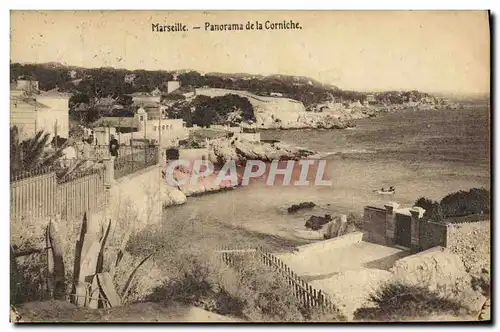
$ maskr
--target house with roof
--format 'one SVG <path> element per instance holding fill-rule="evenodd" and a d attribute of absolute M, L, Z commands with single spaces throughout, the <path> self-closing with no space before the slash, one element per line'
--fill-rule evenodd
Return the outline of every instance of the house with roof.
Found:
<path fill-rule="evenodd" d="M 132 97 L 132 101 L 135 103 L 160 103 L 161 99 L 161 92 L 154 90 L 156 91 L 148 92 L 136 92 L 128 95 Z"/>
<path fill-rule="evenodd" d="M 188 131 L 182 119 L 168 119 L 164 117 L 156 116 L 150 116 L 144 108 L 140 107 L 131 114 L 127 114 L 127 116 L 106 116 L 101 118 L 92 124 L 97 145 L 107 145 L 112 135 L 122 144 L 128 145 L 132 145 L 134 140 L 146 140 L 153 144 L 157 144 L 161 141 L 163 146 L 177 146 L 179 140 L 184 139 L 188 137 Z"/>
<path fill-rule="evenodd" d="M 62 138 L 69 138 L 69 101 L 70 95 L 56 90 L 46 91 L 38 91 L 38 81 L 19 80 L 10 91 L 10 126 L 17 126 L 22 139 L 26 139 L 35 136 L 36 132 L 42 130 L 48 133 L 53 137 L 58 136 Z"/>

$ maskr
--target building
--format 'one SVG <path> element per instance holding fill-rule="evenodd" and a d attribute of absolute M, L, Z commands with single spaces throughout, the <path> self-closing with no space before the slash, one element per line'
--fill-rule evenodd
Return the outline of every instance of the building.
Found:
<path fill-rule="evenodd" d="M 32 81 L 21 80 L 16 83 L 16 87 L 10 91 L 10 108 L 11 112 L 10 121 L 10 126 L 17 126 L 22 139 L 26 139 L 34 136 L 38 131 L 42 130 L 54 137 L 56 135 L 63 138 L 69 138 L 69 101 L 70 95 L 53 90 L 45 92 L 38 91 L 38 82 Z"/>
<path fill-rule="evenodd" d="M 39 83 L 38 81 L 30 80 L 19 79 L 16 81 L 16 85 L 15 89 L 21 91 L 23 91 L 27 93 L 37 93 L 39 90 Z"/>
<path fill-rule="evenodd" d="M 372 94 L 370 94 L 366 96 L 366 101 L 369 103 L 375 103 L 376 101 L 375 96 Z"/>
<path fill-rule="evenodd" d="M 138 109 L 141 108 L 148 114 L 148 118 L 151 119 L 166 118 L 167 116 L 167 106 L 162 104 L 158 102 L 147 102 L 141 101 L 139 102 L 134 102 L 134 106 L 138 108 Z"/>
<path fill-rule="evenodd" d="M 132 84 L 134 81 L 136 77 L 136 75 L 132 73 L 130 74 L 126 74 L 124 78 L 124 82 L 127 83 L 128 83 Z"/>
<path fill-rule="evenodd" d="M 163 117 L 157 118 L 150 118 L 147 112 L 141 107 L 137 112 L 139 117 L 140 131 L 144 133 L 144 138 L 151 140 L 155 143 L 159 143 L 161 141 L 162 145 L 167 146 L 177 146 L 179 140 L 188 138 L 189 132 L 185 125 L 185 122 L 181 119 L 167 119 Z"/>
<path fill-rule="evenodd" d="M 160 103 L 161 99 L 161 95 L 160 94 L 156 94 L 144 92 L 136 92 L 132 94 L 129 95 L 132 97 L 132 101 L 135 103 Z"/>
<path fill-rule="evenodd" d="M 171 93 L 176 90 L 180 88 L 180 82 L 176 80 L 172 80 L 174 81 L 168 81 L 167 84 L 167 93 Z"/>
<path fill-rule="evenodd" d="M 76 79 L 77 77 L 77 71 L 75 70 L 72 70 L 68 71 L 68 76 L 72 79 Z"/>
<path fill-rule="evenodd" d="M 62 93 L 55 90 L 52 90 L 47 92 L 41 92 L 36 97 L 37 102 L 48 106 L 49 110 L 40 116 L 43 121 L 43 129 L 49 132 L 52 132 L 51 128 L 56 128 L 53 133 L 65 138 L 69 138 L 69 103 L 70 95 L 66 93 Z"/>
<path fill-rule="evenodd" d="M 141 107 L 136 110 L 134 116 L 128 117 L 104 117 L 98 120 L 93 124 L 96 140 L 96 144 L 101 145 L 105 145 L 109 143 L 111 134 L 122 144 L 131 145 L 133 140 L 144 139 L 154 144 L 161 142 L 163 146 L 177 146 L 179 140 L 184 139 L 188 137 L 188 130 L 185 126 L 185 122 L 181 119 L 169 119 L 156 117 L 151 119 L 145 109 Z"/>

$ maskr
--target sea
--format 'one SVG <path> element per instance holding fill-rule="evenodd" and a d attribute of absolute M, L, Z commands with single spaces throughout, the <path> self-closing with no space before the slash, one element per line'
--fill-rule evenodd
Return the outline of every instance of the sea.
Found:
<path fill-rule="evenodd" d="M 411 206 L 418 198 L 423 197 L 439 200 L 449 193 L 476 187 L 490 188 L 490 140 L 490 112 L 488 107 L 454 110 L 407 110 L 376 117 L 358 120 L 355 128 L 340 130 L 268 130 L 261 132 L 261 139 L 277 140 L 314 151 L 328 161 L 327 172 L 333 186 L 324 187 L 316 186 L 301 187 L 287 186 L 268 186 L 263 183 L 256 183 L 229 191 L 216 193 L 198 197 L 190 197 L 185 205 L 166 209 L 164 215 L 164 223 L 178 223 L 195 218 L 202 221 L 221 223 L 256 232 L 290 238 L 302 230 L 306 219 L 312 215 L 329 214 L 333 215 L 353 213 L 362 216 L 364 205 L 381 206 L 388 202 L 395 202 L 403 206 Z M 315 209 L 292 214 L 287 213 L 287 208 L 293 204 L 310 201 L 317 205 Z M 377 190 L 393 186 L 396 190 L 394 195 L 380 195 Z"/>

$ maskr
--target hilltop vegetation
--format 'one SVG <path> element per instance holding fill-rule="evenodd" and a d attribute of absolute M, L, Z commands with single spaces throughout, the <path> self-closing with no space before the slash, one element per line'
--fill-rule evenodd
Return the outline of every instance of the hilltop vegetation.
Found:
<path fill-rule="evenodd" d="M 168 105 L 169 118 L 183 118 L 188 126 L 195 124 L 202 126 L 214 124 L 225 125 L 237 125 L 241 123 L 256 123 L 262 128 L 344 128 L 349 126 L 346 121 L 371 116 L 390 108 L 398 109 L 406 107 L 412 103 L 427 105 L 443 105 L 442 101 L 425 93 L 414 91 L 393 91 L 372 93 L 342 90 L 335 86 L 323 83 L 307 77 L 299 76 L 275 75 L 266 76 L 241 73 L 230 74 L 220 73 L 202 73 L 192 70 L 165 71 L 161 70 L 132 70 L 109 68 L 85 68 L 66 66 L 57 63 L 39 64 L 23 64 L 15 63 L 10 65 L 11 82 L 19 78 L 37 80 L 41 90 L 57 89 L 62 92 L 71 92 L 70 109 L 79 108 L 79 112 L 70 112 L 72 118 L 83 124 L 88 125 L 104 114 L 98 105 L 100 100 L 111 97 L 115 106 L 127 108 L 132 104 L 131 93 L 151 93 L 162 96 L 162 103 Z M 174 93 L 167 94 L 167 81 L 178 80 L 182 87 Z M 197 96 L 186 98 L 185 93 L 196 92 Z M 319 114 L 304 115 L 306 111 Z M 331 112 L 323 112 L 325 108 Z"/>
<path fill-rule="evenodd" d="M 272 93 L 280 94 L 286 98 L 294 99 L 303 103 L 305 107 L 330 100 L 336 99 L 344 101 L 365 101 L 367 93 L 352 91 L 342 90 L 335 86 L 322 83 L 307 77 L 298 76 L 276 75 L 265 76 L 242 73 L 229 74 L 223 73 L 211 73 L 203 74 L 193 70 L 175 71 L 153 70 L 131 70 L 112 68 L 86 68 L 67 66 L 55 63 L 41 64 L 26 64 L 12 63 L 10 67 L 11 81 L 22 78 L 39 80 L 41 90 L 49 90 L 57 88 L 61 91 L 75 93 L 80 98 L 84 95 L 90 98 L 111 96 L 118 98 L 123 95 L 139 92 L 150 92 L 158 88 L 161 92 L 166 92 L 166 82 L 177 77 L 183 87 L 192 87 L 197 88 L 206 87 L 248 91 L 261 96 L 268 96 Z M 399 104 L 408 101 L 429 97 L 430 95 L 416 91 L 400 92 L 395 91 L 389 92 L 375 93 L 376 101 Z"/>
<path fill-rule="evenodd" d="M 68 67 L 51 64 L 23 64 L 15 63 L 10 65 L 11 81 L 15 81 L 18 77 L 38 80 L 42 90 L 49 90 L 57 88 L 61 91 L 85 94 L 92 98 L 97 95 L 101 97 L 112 96 L 117 97 L 121 95 L 137 92 L 150 92 L 158 88 L 161 91 L 166 92 L 165 82 L 172 80 L 177 72 L 162 71 L 130 70 L 110 68 L 91 68 Z M 301 101 L 306 105 L 324 100 L 329 97 L 329 92 L 338 91 L 337 87 L 323 84 L 308 78 L 282 75 L 264 76 L 241 74 L 222 74 L 216 73 L 203 75 L 196 71 L 182 71 L 176 76 L 182 86 L 223 88 L 249 91 L 259 95 L 268 95 L 272 92 L 285 94 L 287 97 Z"/>

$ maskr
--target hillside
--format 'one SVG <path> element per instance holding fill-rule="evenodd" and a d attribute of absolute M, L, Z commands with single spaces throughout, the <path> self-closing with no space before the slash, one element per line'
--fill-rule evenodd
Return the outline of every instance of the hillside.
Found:
<path fill-rule="evenodd" d="M 196 89 L 196 94 L 212 97 L 220 97 L 229 94 L 235 94 L 248 99 L 248 101 L 252 104 L 257 124 L 261 127 L 272 127 L 274 120 L 278 119 L 285 123 L 290 122 L 296 122 L 299 117 L 305 115 L 306 111 L 304 105 L 300 102 L 289 98 L 271 97 L 258 96 L 246 91 L 230 90 L 226 89 L 202 88 L 200 89 Z"/>
<path fill-rule="evenodd" d="M 101 99 L 111 97 L 120 105 L 127 106 L 133 103 L 130 94 L 138 92 L 144 93 L 161 92 L 163 103 L 169 106 L 169 113 L 172 118 L 183 118 L 188 125 L 195 124 L 201 125 L 220 124 L 238 125 L 242 123 L 256 124 L 261 128 L 345 128 L 350 126 L 350 120 L 373 116 L 379 113 L 406 108 L 423 107 L 427 109 L 434 109 L 445 106 L 442 100 L 418 91 L 390 91 L 371 94 L 364 92 L 342 90 L 335 86 L 322 83 L 309 77 L 284 75 L 279 74 L 266 76 L 243 73 L 205 73 L 189 70 L 164 71 L 132 70 L 109 68 L 82 68 L 55 63 L 39 64 L 24 64 L 14 63 L 10 65 L 11 83 L 20 78 L 39 80 L 40 90 L 57 90 L 71 93 L 70 108 L 83 104 L 89 114 L 85 118 L 98 119 L 102 114 L 95 107 Z M 181 89 L 175 94 L 167 94 L 167 82 L 176 79 L 181 82 Z M 198 94 L 193 98 L 182 94 L 196 90 Z"/>
<path fill-rule="evenodd" d="M 328 93 L 339 89 L 336 87 L 323 84 L 310 78 L 284 75 L 265 76 L 242 73 L 203 73 L 192 70 L 177 70 L 173 71 L 159 70 L 152 71 L 148 70 L 132 70 L 109 68 L 84 68 L 65 65 L 58 63 L 28 64 L 10 63 L 10 70 L 11 83 L 19 78 L 33 79 L 38 80 L 42 90 L 50 90 L 55 88 L 67 92 L 80 93 L 92 96 L 97 95 L 106 96 L 128 94 L 136 92 L 150 92 L 157 88 L 166 92 L 164 83 L 177 77 L 182 86 L 189 86 L 197 88 L 208 87 L 241 90 L 249 91 L 258 95 L 268 95 L 272 92 L 281 93 L 293 99 L 297 99 L 307 105 L 324 101 L 330 97 Z M 81 80 L 75 85 L 74 80 Z"/>

